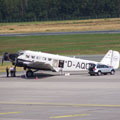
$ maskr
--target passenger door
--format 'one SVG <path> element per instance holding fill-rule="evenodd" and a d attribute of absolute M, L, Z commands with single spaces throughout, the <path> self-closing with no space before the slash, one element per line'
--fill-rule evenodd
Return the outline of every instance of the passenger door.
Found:
<path fill-rule="evenodd" d="M 64 60 L 59 60 L 59 66 L 57 67 L 64 68 Z"/>

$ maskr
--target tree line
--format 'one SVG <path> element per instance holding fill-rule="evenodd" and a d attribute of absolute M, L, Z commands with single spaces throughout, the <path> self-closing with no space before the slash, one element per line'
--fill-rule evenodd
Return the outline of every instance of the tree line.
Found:
<path fill-rule="evenodd" d="M 0 21 L 6 21 L 10 22 L 12 21 L 16 22 L 17 21 L 26 21 L 31 20 L 29 21 L 34 21 L 55 20 L 61 20 L 72 19 L 89 18 L 102 17 L 100 18 L 109 17 L 120 17 L 120 0 L 0 0 Z"/>

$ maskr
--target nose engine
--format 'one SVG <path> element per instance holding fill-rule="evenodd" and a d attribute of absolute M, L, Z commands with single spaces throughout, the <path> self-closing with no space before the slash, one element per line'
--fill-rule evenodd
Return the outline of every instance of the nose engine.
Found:
<path fill-rule="evenodd" d="M 6 61 L 11 61 L 14 65 L 16 62 L 16 58 L 17 60 L 18 54 L 17 53 L 9 54 L 6 52 L 3 54 L 2 60 L 2 64 L 3 66 L 3 62 Z"/>

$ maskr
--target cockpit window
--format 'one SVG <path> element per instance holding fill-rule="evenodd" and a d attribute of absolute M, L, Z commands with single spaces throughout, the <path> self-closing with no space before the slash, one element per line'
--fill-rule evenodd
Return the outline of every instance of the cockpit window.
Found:
<path fill-rule="evenodd" d="M 25 53 L 20 52 L 22 53 L 19 53 L 19 55 L 23 55 Z"/>
<path fill-rule="evenodd" d="M 17 52 L 19 53 L 18 54 L 19 56 L 24 54 L 24 51 L 22 50 Z"/>

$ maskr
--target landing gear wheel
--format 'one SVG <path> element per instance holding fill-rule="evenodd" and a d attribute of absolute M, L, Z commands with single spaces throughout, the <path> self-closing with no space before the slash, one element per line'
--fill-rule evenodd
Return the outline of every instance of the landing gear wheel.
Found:
<path fill-rule="evenodd" d="M 112 69 L 110 74 L 113 75 L 115 74 L 115 71 L 113 70 Z"/>
<path fill-rule="evenodd" d="M 101 71 L 98 71 L 97 75 L 100 76 L 102 75 Z"/>
<path fill-rule="evenodd" d="M 33 71 L 32 70 L 28 70 L 26 73 L 26 75 L 28 78 L 33 77 Z"/>

